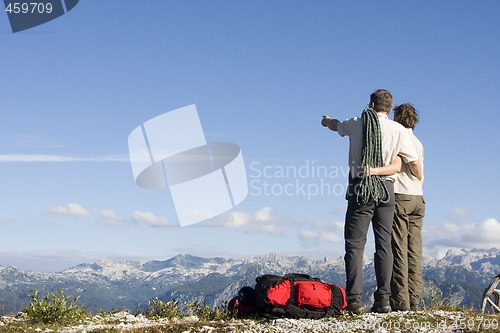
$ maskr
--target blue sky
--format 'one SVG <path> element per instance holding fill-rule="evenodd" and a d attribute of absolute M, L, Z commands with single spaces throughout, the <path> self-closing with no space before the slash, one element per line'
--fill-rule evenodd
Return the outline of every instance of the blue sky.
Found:
<path fill-rule="evenodd" d="M 496 106 L 500 85 L 500 4 L 496 1 L 331 1 L 108 1 L 86 0 L 60 18 L 24 32 L 12 33 L 5 13 L 0 13 L 1 68 L 0 81 L 0 264 L 36 270 L 55 271 L 100 258 L 161 260 L 182 252 L 202 256 L 243 257 L 265 253 L 302 254 L 317 258 L 343 255 L 342 225 L 346 204 L 343 193 L 346 181 L 348 140 L 319 126 L 323 113 L 342 120 L 360 114 L 373 90 L 384 87 L 393 93 L 395 103 L 412 102 L 422 118 L 415 132 L 425 146 L 426 183 L 424 188 L 427 208 L 424 230 L 425 254 L 440 256 L 447 247 L 500 248 L 498 152 L 500 116 Z M 143 189 L 135 185 L 128 157 L 127 137 L 134 128 L 157 115 L 195 103 L 207 141 L 226 141 L 238 144 L 243 152 L 249 185 L 248 197 L 232 210 L 209 221 L 180 228 L 169 191 Z M 368 243 L 366 254 L 373 254 L 373 245 Z"/>

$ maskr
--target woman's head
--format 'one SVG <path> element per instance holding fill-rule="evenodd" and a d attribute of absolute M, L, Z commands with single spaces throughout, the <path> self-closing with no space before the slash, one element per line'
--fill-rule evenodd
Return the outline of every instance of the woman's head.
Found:
<path fill-rule="evenodd" d="M 405 103 L 394 107 L 394 120 L 404 126 L 404 127 L 414 129 L 419 121 L 419 116 L 415 108 L 411 104 Z"/>

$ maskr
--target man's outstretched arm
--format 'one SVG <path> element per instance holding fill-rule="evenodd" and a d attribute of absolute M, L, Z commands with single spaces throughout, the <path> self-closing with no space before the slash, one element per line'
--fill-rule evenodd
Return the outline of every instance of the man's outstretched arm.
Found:
<path fill-rule="evenodd" d="M 328 115 L 324 115 L 322 120 L 321 122 L 322 126 L 327 127 L 331 130 L 333 131 L 337 131 L 338 127 L 339 120 L 330 118 Z"/>

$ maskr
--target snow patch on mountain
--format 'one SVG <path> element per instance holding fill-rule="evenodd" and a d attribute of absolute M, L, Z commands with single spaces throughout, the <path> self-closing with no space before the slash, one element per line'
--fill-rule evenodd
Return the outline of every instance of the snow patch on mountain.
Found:
<path fill-rule="evenodd" d="M 163 261 L 125 261 L 115 262 L 104 259 L 91 263 L 81 264 L 58 273 L 45 273 L 21 270 L 14 267 L 0 267 L 0 305 L 5 305 L 5 311 L 19 311 L 21 307 L 29 303 L 27 296 L 32 289 L 39 290 L 41 295 L 48 292 L 56 292 L 59 288 L 74 296 L 81 296 L 80 301 L 91 310 L 100 309 L 106 310 L 123 307 L 133 310 L 145 306 L 148 301 L 157 297 L 165 301 L 173 298 L 183 302 L 203 302 L 210 305 L 221 305 L 235 295 L 242 286 L 255 286 L 255 279 L 258 275 L 267 274 L 305 273 L 328 282 L 344 286 L 345 282 L 345 274 L 343 257 L 314 260 L 304 256 L 286 256 L 273 253 L 245 259 L 204 258 L 182 254 Z M 440 289 L 443 293 L 443 297 L 454 300 L 457 304 L 478 306 L 482 292 L 491 279 L 500 272 L 500 251 L 496 249 L 476 250 L 450 249 L 442 259 L 423 257 L 423 269 L 426 288 Z M 373 261 L 365 257 L 364 267 L 365 283 L 364 300 L 369 305 L 376 285 Z"/>

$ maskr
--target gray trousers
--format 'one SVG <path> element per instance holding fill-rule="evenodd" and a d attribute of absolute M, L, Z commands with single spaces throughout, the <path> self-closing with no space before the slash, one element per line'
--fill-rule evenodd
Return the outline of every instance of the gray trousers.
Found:
<path fill-rule="evenodd" d="M 358 205 L 354 196 L 348 196 L 348 208 L 346 214 L 344 231 L 345 245 L 346 289 L 348 303 L 362 299 L 363 288 L 364 284 L 363 275 L 363 256 L 370 222 L 372 222 L 375 241 L 375 250 L 374 261 L 377 284 L 377 289 L 374 296 L 376 301 L 388 301 L 390 297 L 391 292 L 390 288 L 393 264 L 393 256 L 391 246 L 391 235 L 394 213 L 394 207 L 395 203 L 394 194 L 394 186 L 392 182 L 386 181 L 386 185 L 390 195 L 390 199 L 388 203 L 384 203 L 367 205 Z"/>
<path fill-rule="evenodd" d="M 423 291 L 422 262 L 422 228 L 425 211 L 425 202 L 423 196 L 415 195 L 395 194 L 396 202 L 392 238 L 392 246 L 394 258 L 393 273 L 391 285 L 391 302 L 394 307 L 405 309 L 410 308 L 410 305 L 418 305 L 420 302 L 420 295 Z"/>

